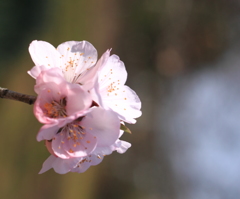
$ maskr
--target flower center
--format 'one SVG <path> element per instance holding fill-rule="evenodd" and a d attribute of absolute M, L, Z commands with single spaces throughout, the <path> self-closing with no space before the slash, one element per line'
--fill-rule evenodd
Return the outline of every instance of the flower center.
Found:
<path fill-rule="evenodd" d="M 64 129 L 67 134 L 67 138 L 68 140 L 72 140 L 75 144 L 74 143 L 74 147 L 76 147 L 76 145 L 80 145 L 79 141 L 83 139 L 86 133 L 84 131 L 84 127 L 83 127 L 79 125 L 80 121 L 79 122 L 78 119 L 73 122 L 69 124 L 64 127 L 63 131 L 64 131 Z M 81 119 L 80 120 L 83 118 L 81 116 Z"/>
<path fill-rule="evenodd" d="M 67 100 L 66 102 L 66 97 L 62 98 L 61 98 L 59 102 L 58 102 L 54 100 L 50 103 L 46 102 L 44 105 L 45 112 L 46 116 L 51 117 L 49 118 L 54 118 L 67 117 L 66 106 Z"/>
<path fill-rule="evenodd" d="M 89 144 L 92 142 L 90 140 L 86 140 L 86 142 L 85 144 L 85 140 L 83 144 L 83 140 L 85 137 L 86 136 L 85 127 L 81 126 L 80 123 L 83 118 L 84 117 L 81 117 L 76 120 L 68 124 L 62 128 L 57 132 L 61 136 L 63 136 L 61 143 L 61 145 L 66 143 L 70 148 L 68 150 L 69 153 L 73 153 L 77 150 L 79 150 L 75 148 L 80 145 L 87 149 L 87 148 L 86 144 Z M 59 150 L 61 147 L 62 146 L 59 146 Z"/>

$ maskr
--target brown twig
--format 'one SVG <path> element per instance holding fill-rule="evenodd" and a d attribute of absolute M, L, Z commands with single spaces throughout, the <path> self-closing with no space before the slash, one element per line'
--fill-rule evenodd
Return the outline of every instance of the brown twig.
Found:
<path fill-rule="evenodd" d="M 14 100 L 26 103 L 30 105 L 34 104 L 35 100 L 36 100 L 36 96 L 28 95 L 24 94 L 9 90 L 6 88 L 1 88 L 0 86 L 0 98 L 2 98 Z"/>

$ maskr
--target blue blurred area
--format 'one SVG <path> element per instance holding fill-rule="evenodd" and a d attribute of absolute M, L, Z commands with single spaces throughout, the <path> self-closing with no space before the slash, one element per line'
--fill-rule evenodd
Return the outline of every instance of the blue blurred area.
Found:
<path fill-rule="evenodd" d="M 0 165 L 0 198 L 25 198 L 46 199 L 51 198 L 66 199 L 80 198 L 89 199 L 121 198 L 128 199 L 191 199 L 220 198 L 238 199 L 239 193 L 238 187 L 240 142 L 239 131 L 239 68 L 240 3 L 236 1 L 220 0 L 182 0 L 132 0 L 128 1 L 114 0 L 110 1 L 76 0 L 23 1 L 11 0 L 2 0 L 0 4 L 0 82 L 2 87 L 28 94 L 33 94 L 34 80 L 26 73 L 33 65 L 28 52 L 28 46 L 32 40 L 45 40 L 56 46 L 63 42 L 71 40 L 88 40 L 98 49 L 99 56 L 108 49 L 112 47 L 112 53 L 118 55 L 125 64 L 129 74 L 127 84 L 138 93 L 142 102 L 143 115 L 135 125 L 127 125 L 133 131 L 133 135 L 124 135 L 123 139 L 132 143 L 132 147 L 123 155 L 115 153 L 105 159 L 100 165 L 91 168 L 85 173 L 60 175 L 50 171 L 41 175 L 37 175 L 43 162 L 49 155 L 43 144 L 36 141 L 36 135 L 41 125 L 37 122 L 32 113 L 32 107 L 21 103 L 2 99 L 0 103 L 1 116 Z"/>
<path fill-rule="evenodd" d="M 162 103 L 158 105 L 158 111 L 156 115 L 156 128 L 164 133 L 165 139 L 161 141 L 161 136 L 158 134 L 160 142 L 168 152 L 168 156 L 170 164 L 174 177 L 174 185 L 176 188 L 176 198 L 187 199 L 197 198 L 201 199 L 210 198 L 214 198 L 218 199 L 222 198 L 237 199 L 240 194 L 239 188 L 240 164 L 240 122 L 239 124 L 240 108 L 239 99 L 240 95 L 239 82 L 240 84 L 239 51 L 239 44 L 227 50 L 221 58 L 213 64 L 215 68 L 207 68 L 201 72 L 193 73 L 183 76 L 174 81 L 171 87 L 171 90 Z M 155 148 L 158 150 L 159 146 Z"/>

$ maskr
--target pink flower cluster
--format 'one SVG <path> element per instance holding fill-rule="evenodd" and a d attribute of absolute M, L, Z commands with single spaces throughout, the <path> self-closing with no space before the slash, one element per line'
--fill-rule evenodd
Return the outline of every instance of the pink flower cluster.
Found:
<path fill-rule="evenodd" d="M 81 173 L 85 171 L 92 165 L 97 165 L 102 161 L 104 156 L 116 151 L 123 154 L 132 144 L 119 139 L 124 132 L 119 127 L 125 123 L 136 123 L 135 119 L 141 115 L 141 103 L 136 93 L 125 84 L 127 77 L 127 73 L 123 62 L 115 55 L 110 55 L 110 50 L 106 51 L 98 61 L 97 58 L 97 52 L 93 45 L 86 41 L 70 41 L 60 44 L 57 49 L 47 42 L 41 41 L 34 41 L 30 44 L 29 51 L 35 66 L 28 73 L 37 80 L 34 89 L 38 96 L 34 106 L 34 113 L 39 122 L 43 124 L 37 136 L 38 141 L 44 140 L 47 148 L 52 155 L 44 162 L 40 174 L 52 168 L 58 173 L 63 174 L 70 172 L 76 172 Z"/>

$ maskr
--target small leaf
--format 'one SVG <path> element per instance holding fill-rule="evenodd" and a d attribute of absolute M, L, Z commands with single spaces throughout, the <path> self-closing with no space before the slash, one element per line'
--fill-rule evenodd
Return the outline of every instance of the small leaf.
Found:
<path fill-rule="evenodd" d="M 129 128 L 122 124 L 121 123 L 120 129 L 127 133 L 132 134 L 130 129 Z"/>

